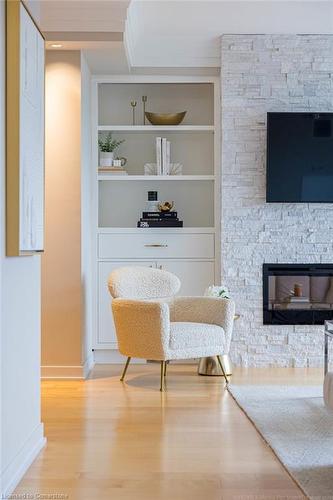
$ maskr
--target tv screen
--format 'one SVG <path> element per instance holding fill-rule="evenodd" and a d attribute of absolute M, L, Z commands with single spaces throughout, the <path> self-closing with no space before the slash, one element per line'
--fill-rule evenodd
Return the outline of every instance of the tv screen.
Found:
<path fill-rule="evenodd" d="M 268 113 L 267 126 L 267 163 L 266 202 L 280 202 L 333 203 L 333 113 L 297 113 Z"/>

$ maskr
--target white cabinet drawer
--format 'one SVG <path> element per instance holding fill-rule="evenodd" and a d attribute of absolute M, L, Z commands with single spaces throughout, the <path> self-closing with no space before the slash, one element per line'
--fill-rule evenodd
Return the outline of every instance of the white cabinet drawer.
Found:
<path fill-rule="evenodd" d="M 158 258 L 185 258 L 189 259 L 197 258 L 214 259 L 214 234 L 167 234 L 159 233 L 155 234 L 151 233 L 139 234 L 118 234 L 99 234 L 98 254 L 100 259 L 110 259 L 117 258 L 127 259 Z"/>

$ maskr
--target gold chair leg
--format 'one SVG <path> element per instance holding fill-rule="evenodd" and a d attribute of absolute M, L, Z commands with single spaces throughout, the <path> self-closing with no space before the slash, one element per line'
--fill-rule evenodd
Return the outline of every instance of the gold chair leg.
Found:
<path fill-rule="evenodd" d="M 163 392 L 164 392 L 165 388 L 165 383 L 164 379 L 165 375 L 165 366 L 166 362 L 165 361 L 161 361 L 161 367 L 160 384 L 160 391 Z"/>
<path fill-rule="evenodd" d="M 229 381 L 226 374 L 221 360 L 220 355 L 217 355 L 217 358 L 223 375 L 225 379 L 227 385 L 229 382 Z"/>
<path fill-rule="evenodd" d="M 127 371 L 131 358 L 132 357 L 128 357 L 123 371 L 122 375 L 120 379 L 120 381 L 123 381 L 125 377 Z"/>
<path fill-rule="evenodd" d="M 164 370 L 164 377 L 166 377 L 167 373 L 167 369 L 168 361 L 165 361 Z"/>

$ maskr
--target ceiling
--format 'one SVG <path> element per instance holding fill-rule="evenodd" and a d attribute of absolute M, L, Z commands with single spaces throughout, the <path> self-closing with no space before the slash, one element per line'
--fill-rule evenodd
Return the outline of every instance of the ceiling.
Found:
<path fill-rule="evenodd" d="M 73 32 L 123 32 L 125 27 L 126 15 L 130 0 L 25 0 L 26 4 L 38 23 L 42 31 L 47 32 Z"/>
<path fill-rule="evenodd" d="M 220 65 L 220 36 L 225 33 L 333 33 L 333 0 L 131 0 L 26 0 L 26 3 L 46 37 L 48 49 L 56 42 L 61 43 L 63 49 L 84 49 L 91 71 L 96 74 L 121 73 L 172 69 L 193 68 L 205 68 L 214 72 Z"/>
<path fill-rule="evenodd" d="M 261 0 L 197 1 L 193 0 L 173 1 L 132 0 L 129 8 L 125 34 L 125 39 L 129 46 L 130 64 L 136 66 L 220 66 L 220 52 L 219 47 L 221 33 L 333 33 L 333 1 L 307 1 Z"/>

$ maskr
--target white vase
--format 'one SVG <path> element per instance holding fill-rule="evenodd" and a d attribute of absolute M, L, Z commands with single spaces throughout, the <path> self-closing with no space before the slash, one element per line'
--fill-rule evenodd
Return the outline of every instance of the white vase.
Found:
<path fill-rule="evenodd" d="M 100 166 L 103 167 L 112 167 L 114 158 L 114 152 L 100 152 Z"/>

